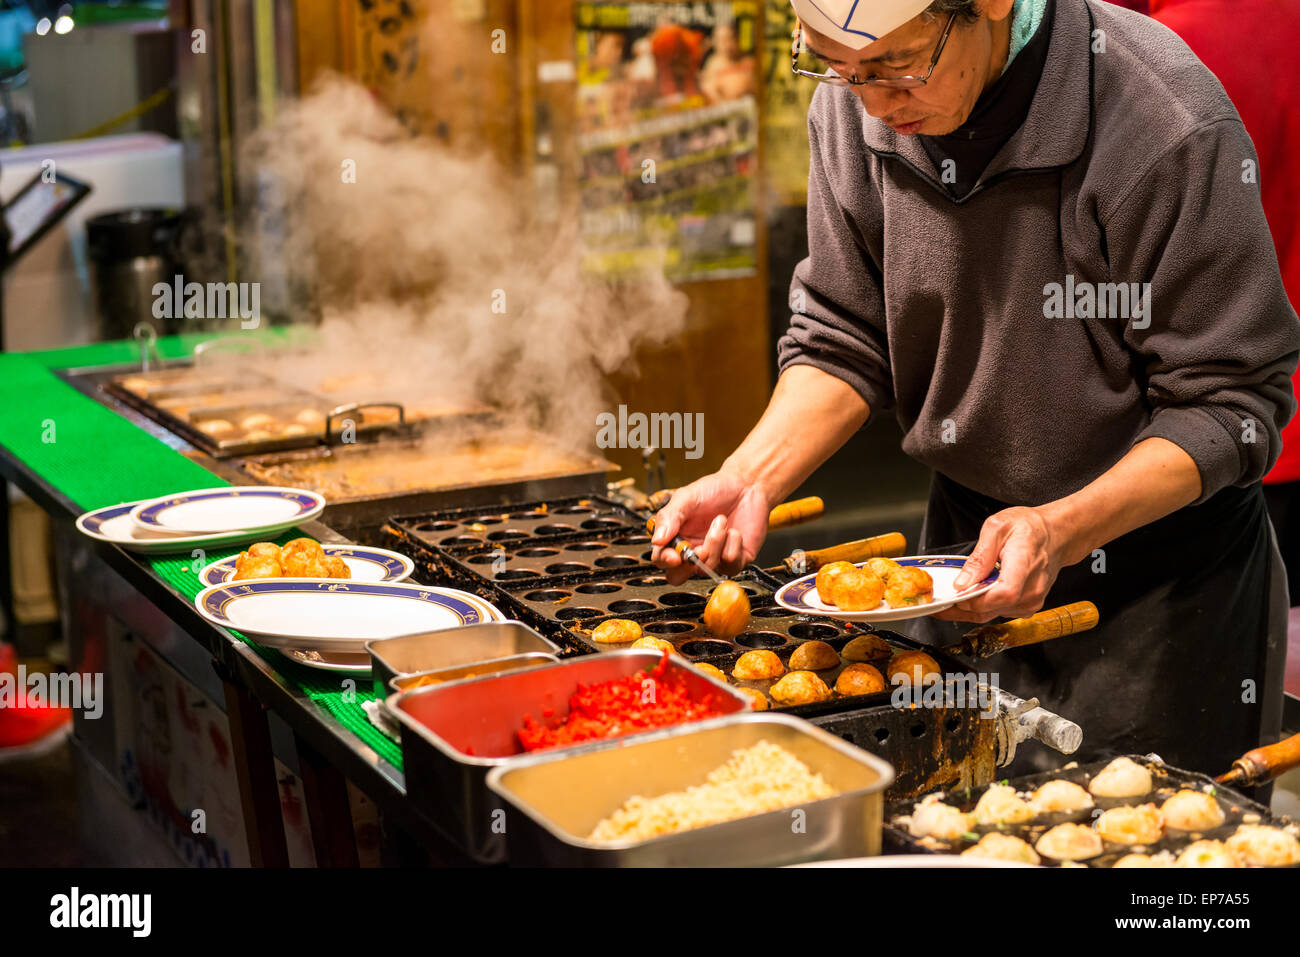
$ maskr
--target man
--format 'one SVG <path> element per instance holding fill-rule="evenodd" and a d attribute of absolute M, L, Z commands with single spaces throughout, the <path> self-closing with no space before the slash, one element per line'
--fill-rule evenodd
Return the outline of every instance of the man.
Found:
<path fill-rule="evenodd" d="M 1259 179 L 1262 203 L 1277 252 L 1283 281 L 1293 306 L 1300 301 L 1300 123 L 1279 121 L 1300 101 L 1300 72 L 1291 63 L 1300 33 L 1300 0 L 1151 0 L 1148 13 L 1178 34 L 1224 86 L 1237 109 L 1259 155 Z M 1265 495 L 1286 567 L 1291 601 L 1300 601 L 1300 419 L 1293 419 L 1282 434 L 1283 446 L 1277 463 L 1264 479 Z M 1240 54 L 1248 47 L 1253 51 L 1248 57 Z"/>
<path fill-rule="evenodd" d="M 718 472 L 679 490 L 658 518 L 655 558 L 674 581 L 691 573 L 664 544 L 681 533 L 709 564 L 731 573 L 758 553 L 769 510 L 872 417 L 893 409 L 904 431 L 903 450 L 935 470 L 922 544 L 926 552 L 975 542 L 962 577 L 976 582 L 1000 562 L 999 583 L 941 617 L 975 623 L 1087 598 L 1098 604 L 1102 624 L 1091 632 L 1009 653 L 978 667 L 999 672 L 1002 685 L 1080 722 L 1085 732 L 1081 760 L 1127 751 L 1156 751 L 1174 764 L 1216 771 L 1278 728 L 1286 593 L 1258 482 L 1278 456 L 1278 432 L 1290 417 L 1300 331 L 1282 288 L 1256 185 L 1243 175 L 1256 154 L 1221 86 L 1174 35 L 1139 14 L 1092 0 L 794 0 L 807 50 L 794 67 L 819 87 L 810 107 L 809 256 L 794 272 L 790 329 L 779 345 L 781 376 L 764 417 Z M 940 641 L 956 626 L 924 618 L 919 636 Z M 1030 751 L 1017 769 L 1060 764 L 1060 755 Z M 870 494 L 870 463 L 863 463 L 864 494 Z"/>

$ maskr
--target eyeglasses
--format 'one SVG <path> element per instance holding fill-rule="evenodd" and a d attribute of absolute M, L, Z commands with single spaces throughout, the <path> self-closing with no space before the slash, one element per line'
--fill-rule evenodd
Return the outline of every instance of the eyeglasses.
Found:
<path fill-rule="evenodd" d="M 949 36 L 956 18 L 956 12 L 949 17 L 930 62 L 929 69 L 924 76 L 877 77 L 872 76 L 859 80 L 854 73 L 847 78 L 836 72 L 819 73 L 799 68 L 799 57 L 802 47 L 802 38 L 801 27 L 797 27 L 793 34 L 792 57 L 792 72 L 796 75 L 807 77 L 820 82 L 838 86 L 869 86 L 896 89 L 912 89 L 924 86 L 932 76 Z"/>

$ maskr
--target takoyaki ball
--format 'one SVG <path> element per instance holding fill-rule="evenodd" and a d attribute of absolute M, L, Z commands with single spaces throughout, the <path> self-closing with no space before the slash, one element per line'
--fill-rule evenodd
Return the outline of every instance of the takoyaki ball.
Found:
<path fill-rule="evenodd" d="M 333 579 L 351 579 L 351 574 L 350 569 L 346 562 L 341 558 L 334 556 L 324 558 L 323 563 L 329 577 Z"/>
<path fill-rule="evenodd" d="M 973 812 L 976 823 L 986 826 L 1020 823 L 1030 820 L 1033 816 L 1033 812 L 1029 805 L 1019 797 L 1013 788 L 1006 785 L 995 784 L 990 786 L 980 798 Z"/>
<path fill-rule="evenodd" d="M 863 569 L 853 569 L 837 577 L 831 585 L 833 603 L 842 611 L 869 611 L 878 607 L 885 593 L 885 583 L 875 574 Z"/>
<path fill-rule="evenodd" d="M 1130 853 L 1118 859 L 1111 867 L 1116 868 L 1159 868 L 1168 866 L 1164 861 L 1146 854 L 1138 853 Z"/>
<path fill-rule="evenodd" d="M 127 391 L 143 396 L 147 396 L 150 390 L 150 380 L 146 378 L 137 376 L 132 376 L 120 380 L 121 387 Z"/>
<path fill-rule="evenodd" d="M 268 430 L 276 426 L 276 419 L 271 415 L 264 413 L 253 413 L 241 419 L 239 424 L 241 428 L 247 431 L 260 430 Z"/>
<path fill-rule="evenodd" d="M 335 577 L 331 575 L 325 558 L 304 558 L 300 556 L 295 562 L 285 566 L 285 577 L 295 577 L 325 579 Z"/>
<path fill-rule="evenodd" d="M 929 655 L 919 651 L 904 651 L 894 655 L 887 664 L 886 675 L 891 685 L 907 684 L 912 685 L 926 685 L 941 678 L 942 673 L 937 663 Z"/>
<path fill-rule="evenodd" d="M 610 619 L 597 626 L 592 633 L 593 640 L 600 643 L 609 644 L 625 644 L 633 642 L 642 637 L 643 633 L 641 626 L 636 622 L 624 619 Z"/>
<path fill-rule="evenodd" d="M 1201 840 L 1188 845 L 1179 855 L 1174 866 L 1180 868 L 1238 868 L 1242 866 L 1235 854 L 1222 842 L 1215 840 Z"/>
<path fill-rule="evenodd" d="M 324 552 L 319 543 L 309 538 L 301 537 L 292 540 L 281 548 L 281 561 L 286 563 L 295 556 L 304 555 L 313 558 L 324 558 Z"/>
<path fill-rule="evenodd" d="M 1051 828 L 1038 839 L 1035 848 L 1041 855 L 1059 861 L 1077 861 L 1089 859 L 1101 854 L 1103 847 L 1101 837 L 1094 831 L 1085 825 L 1074 823 L 1064 823 Z"/>
<path fill-rule="evenodd" d="M 670 653 L 675 653 L 675 648 L 671 642 L 660 638 L 649 636 L 644 636 L 635 640 L 631 646 L 634 649 L 648 649 L 662 652 L 666 651 Z"/>
<path fill-rule="evenodd" d="M 841 653 L 842 658 L 847 661 L 860 662 L 871 661 L 890 658 L 895 651 L 883 638 L 876 634 L 871 633 L 855 637 L 845 645 Z"/>
<path fill-rule="evenodd" d="M 864 663 L 854 663 L 845 668 L 840 674 L 833 689 L 840 694 L 848 696 L 876 694 L 886 690 L 887 686 L 883 677 L 874 666 Z"/>
<path fill-rule="evenodd" d="M 1029 804 L 1036 814 L 1042 814 L 1088 810 L 1094 807 L 1093 797 L 1082 787 L 1070 781 L 1054 780 L 1041 785 L 1032 795 Z"/>
<path fill-rule="evenodd" d="M 323 413 L 315 409 L 307 408 L 299 412 L 295 417 L 295 423 L 310 429 L 318 429 L 322 427 L 325 421 L 325 417 Z"/>
<path fill-rule="evenodd" d="M 933 581 L 930 575 L 922 569 L 911 566 L 903 566 L 892 574 L 884 590 L 884 599 L 891 608 L 898 608 L 925 604 L 933 600 Z"/>
<path fill-rule="evenodd" d="M 879 557 L 870 559 L 865 564 L 865 568 L 871 571 L 884 581 L 888 583 L 892 575 L 897 571 L 903 567 L 893 560 L 888 558 Z"/>
<path fill-rule="evenodd" d="M 1244 864 L 1259 867 L 1279 867 L 1300 864 L 1300 839 L 1278 828 L 1261 825 L 1242 825 L 1226 840 L 1226 846 Z"/>
<path fill-rule="evenodd" d="M 727 683 L 727 677 L 724 672 L 712 664 L 704 663 L 695 663 L 694 667 L 711 677 L 724 683 Z"/>
<path fill-rule="evenodd" d="M 824 602 L 833 604 L 832 596 L 835 582 L 843 575 L 849 572 L 856 571 L 856 566 L 849 562 L 843 561 L 830 563 L 820 568 L 816 575 L 815 584 L 818 597 Z"/>
<path fill-rule="evenodd" d="M 1223 823 L 1225 815 L 1217 800 L 1211 794 L 1189 789 L 1182 789 L 1166 800 L 1161 807 L 1166 826 L 1181 831 L 1203 831 L 1217 827 Z"/>
<path fill-rule="evenodd" d="M 808 670 L 813 671 L 824 670 L 836 667 L 840 664 L 840 656 L 830 645 L 823 641 L 814 640 L 805 642 L 797 647 L 791 655 L 789 662 L 790 670 Z"/>
<path fill-rule="evenodd" d="M 1036 865 L 1041 864 L 1041 859 L 1031 846 L 1020 838 L 995 832 L 991 832 L 984 835 L 978 843 L 962 852 L 963 856 L 1017 862 Z"/>
<path fill-rule="evenodd" d="M 235 427 L 230 421 L 222 419 L 211 419 L 198 424 L 196 429 L 213 438 L 220 439 L 228 436 L 235 431 Z"/>
<path fill-rule="evenodd" d="M 742 654 L 733 667 L 732 676 L 740 680 L 761 680 L 779 677 L 785 673 L 785 668 L 778 656 L 770 650 L 754 650 Z"/>
<path fill-rule="evenodd" d="M 282 428 L 279 433 L 280 437 L 285 438 L 295 437 L 305 435 L 309 432 L 306 427 L 296 423 L 292 423 Z"/>
<path fill-rule="evenodd" d="M 941 799 L 933 795 L 924 799 L 914 808 L 909 825 L 909 833 L 915 837 L 933 837 L 944 840 L 957 840 L 970 831 L 970 822 L 967 814 L 952 806 L 943 803 Z"/>
<path fill-rule="evenodd" d="M 739 687 L 735 689 L 750 699 L 750 709 L 756 711 L 765 711 L 769 709 L 768 699 L 764 693 L 756 689 L 744 687 Z"/>
<path fill-rule="evenodd" d="M 274 440 L 278 437 L 276 433 L 268 429 L 260 429 L 247 432 L 243 437 L 243 442 L 262 442 Z"/>
<path fill-rule="evenodd" d="M 801 670 L 792 670 L 770 687 L 769 693 L 774 701 L 787 705 L 796 705 L 814 703 L 826 700 L 831 694 L 830 690 L 821 678 L 811 671 Z"/>
<path fill-rule="evenodd" d="M 246 553 L 251 556 L 255 556 L 273 558 L 278 562 L 281 558 L 281 550 L 279 546 L 270 542 L 258 542 L 249 546 Z"/>
<path fill-rule="evenodd" d="M 709 596 L 702 618 L 710 633 L 716 637 L 729 640 L 742 633 L 749 624 L 751 610 L 748 596 L 741 585 L 733 581 L 724 580 L 715 587 Z"/>
<path fill-rule="evenodd" d="M 1119 806 L 1103 812 L 1098 818 L 1095 826 L 1098 833 L 1103 839 L 1112 843 L 1129 844 L 1152 844 L 1160 840 L 1163 833 L 1163 821 L 1161 813 L 1154 804 L 1149 803 L 1138 806 Z"/>
<path fill-rule="evenodd" d="M 242 566 L 237 568 L 232 580 L 246 580 L 282 577 L 280 564 L 273 559 L 265 557 L 249 556 L 244 562 Z"/>
<path fill-rule="evenodd" d="M 1152 791 L 1152 776 L 1149 770 L 1126 757 L 1121 757 L 1113 760 L 1092 779 L 1088 787 L 1092 794 L 1099 797 L 1115 798 L 1141 797 Z"/>

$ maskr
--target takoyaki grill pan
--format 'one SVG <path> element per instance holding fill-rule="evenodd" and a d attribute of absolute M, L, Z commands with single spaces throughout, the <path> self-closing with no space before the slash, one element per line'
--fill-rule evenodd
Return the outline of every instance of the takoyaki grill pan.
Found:
<path fill-rule="evenodd" d="M 1166 850 L 1176 855 L 1193 841 L 1203 839 L 1222 840 L 1231 835 L 1241 823 L 1286 826 L 1290 821 L 1273 816 L 1268 808 L 1234 790 L 1216 783 L 1207 775 L 1172 767 L 1149 757 L 1130 755 L 1131 759 L 1151 769 L 1154 788 L 1148 795 L 1134 798 L 1094 798 L 1096 809 L 1042 815 L 1026 823 L 997 826 L 974 826 L 966 838 L 955 841 L 913 837 L 899 818 L 910 815 L 916 803 L 913 799 L 896 800 L 886 806 L 884 845 L 887 853 L 957 854 L 974 845 L 983 834 L 994 831 L 1023 839 L 1032 847 L 1048 828 L 1063 823 L 1091 824 L 1095 812 L 1124 805 L 1161 804 L 1181 788 L 1212 793 L 1224 812 L 1226 821 L 1217 828 L 1195 832 L 1167 831 L 1157 844 L 1138 846 L 1103 842 L 1103 853 L 1097 857 L 1078 862 L 1090 867 L 1108 868 L 1123 856 L 1138 851 L 1154 855 Z M 1006 783 L 1018 792 L 1030 792 L 1052 780 L 1066 780 L 1087 788 L 1088 782 L 1113 759 L 1010 779 Z M 990 785 L 945 791 L 943 801 L 963 811 L 971 811 Z M 1044 857 L 1043 865 L 1054 866 L 1058 863 Z"/>

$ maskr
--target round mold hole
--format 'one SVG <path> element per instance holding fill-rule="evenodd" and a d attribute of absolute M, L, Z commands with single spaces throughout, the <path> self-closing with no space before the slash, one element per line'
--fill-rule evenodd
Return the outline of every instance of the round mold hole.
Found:
<path fill-rule="evenodd" d="M 961 725 L 960 719 L 956 717 L 949 717 L 945 723 L 945 728 L 950 733 L 954 733 L 958 731 Z"/>
<path fill-rule="evenodd" d="M 551 514 L 590 514 L 594 512 L 593 508 L 589 506 L 573 505 L 551 509 Z"/>
<path fill-rule="evenodd" d="M 556 589 L 543 589 L 530 592 L 523 595 L 524 600 L 536 602 L 557 602 L 571 597 L 572 592 Z"/>
<path fill-rule="evenodd" d="M 445 546 L 453 546 L 471 544 L 481 544 L 483 540 L 475 536 L 454 536 L 442 540 L 439 544 Z"/>
<path fill-rule="evenodd" d="M 927 731 L 927 726 L 923 723 L 918 722 L 910 726 L 909 731 L 913 738 L 919 738 L 924 736 Z"/>
<path fill-rule="evenodd" d="M 467 563 L 478 565 L 491 564 L 497 560 L 497 557 L 490 553 L 472 556 L 466 559 Z"/>
<path fill-rule="evenodd" d="M 547 574 L 557 575 L 584 572 L 589 570 L 590 566 L 581 563 L 573 562 L 559 562 L 546 566 L 545 570 Z"/>
<path fill-rule="evenodd" d="M 658 600 L 662 605 L 672 607 L 681 607 L 701 605 L 706 604 L 706 598 L 702 595 L 686 592 L 670 592 L 659 595 Z"/>
<path fill-rule="evenodd" d="M 642 561 L 648 562 L 652 560 L 653 550 L 646 550 L 639 556 Z"/>
<path fill-rule="evenodd" d="M 658 587 L 668 584 L 666 577 L 655 575 L 630 578 L 626 580 L 626 584 L 638 587 Z"/>
<path fill-rule="evenodd" d="M 615 583 L 603 582 L 605 583 L 590 583 L 577 586 L 574 591 L 585 594 L 607 594 L 623 590 L 622 586 Z"/>
<path fill-rule="evenodd" d="M 794 638 L 805 639 L 828 640 L 840 636 L 840 630 L 830 625 L 811 623 L 796 623 L 789 628 L 789 635 Z"/>
<path fill-rule="evenodd" d="M 605 614 L 602 610 L 588 607 L 566 607 L 556 611 L 555 616 L 558 620 L 567 621 L 599 617 Z"/>
<path fill-rule="evenodd" d="M 877 742 L 878 743 L 883 744 L 890 737 L 890 733 L 888 729 L 883 727 L 875 729 L 874 736 Z"/>
<path fill-rule="evenodd" d="M 528 538 L 530 533 L 520 530 L 512 529 L 510 530 L 503 530 L 489 533 L 486 538 L 493 541 L 502 541 Z"/>
<path fill-rule="evenodd" d="M 503 581 L 519 580 L 539 577 L 536 571 L 524 569 L 502 571 L 494 576 L 494 580 Z"/>
<path fill-rule="evenodd" d="M 628 599 L 611 602 L 608 606 L 609 611 L 616 614 L 628 614 L 638 612 L 655 610 L 656 607 L 654 603 L 649 601 L 636 599 Z"/>
<path fill-rule="evenodd" d="M 558 549 L 539 547 L 521 549 L 515 553 L 518 557 L 533 558 L 538 558 L 551 557 L 559 554 Z"/>
<path fill-rule="evenodd" d="M 565 551 L 590 551 L 603 550 L 607 548 L 606 544 L 602 542 L 580 542 L 564 546 Z"/>
<path fill-rule="evenodd" d="M 785 644 L 787 640 L 786 636 L 775 632 L 754 632 L 741 635 L 735 639 L 737 644 L 753 649 L 770 649 L 779 647 Z"/>
<path fill-rule="evenodd" d="M 499 515 L 487 515 L 465 520 L 464 524 L 469 525 L 477 524 L 484 525 L 490 525 L 501 524 L 505 519 Z"/>
<path fill-rule="evenodd" d="M 596 559 L 595 565 L 602 568 L 613 568 L 633 566 L 638 564 L 636 559 L 623 556 L 608 556 Z"/>
<path fill-rule="evenodd" d="M 628 535 L 613 539 L 612 544 L 625 546 L 646 544 L 650 542 L 650 537 L 646 535 Z"/>
<path fill-rule="evenodd" d="M 624 527 L 624 523 L 618 519 L 608 518 L 593 518 L 581 522 L 581 528 L 590 530 L 594 530 Z"/>
<path fill-rule="evenodd" d="M 664 635 L 683 634 L 695 630 L 696 626 L 693 622 L 679 621 L 653 622 L 642 627 L 644 632 L 657 635 Z"/>
<path fill-rule="evenodd" d="M 790 617 L 792 613 L 786 609 L 778 606 L 753 610 L 750 617 L 759 618 L 781 618 Z"/>
<path fill-rule="evenodd" d="M 576 530 L 573 525 L 554 523 L 536 526 L 532 533 L 539 536 L 565 534 Z"/>
<path fill-rule="evenodd" d="M 450 530 L 458 527 L 460 523 L 444 521 L 433 521 L 419 524 L 415 526 L 415 530 L 423 532 L 437 532 Z"/>
<path fill-rule="evenodd" d="M 685 642 L 680 649 L 683 654 L 694 657 L 727 654 L 733 651 L 732 646 L 725 642 L 714 640 L 696 640 Z"/>
<path fill-rule="evenodd" d="M 510 512 L 507 517 L 513 519 L 531 519 L 544 518 L 548 513 L 539 509 Z"/>

